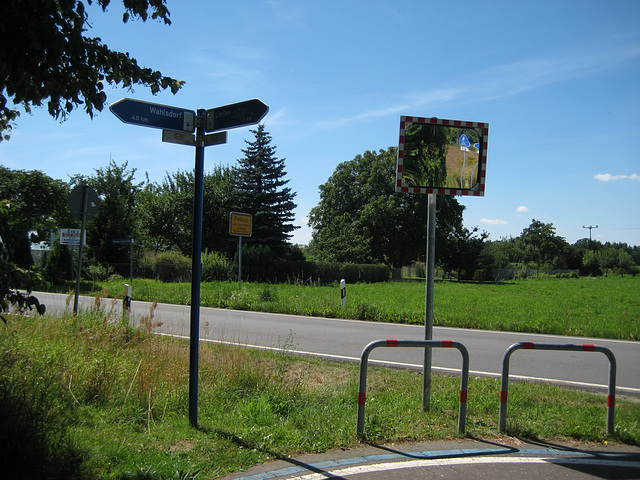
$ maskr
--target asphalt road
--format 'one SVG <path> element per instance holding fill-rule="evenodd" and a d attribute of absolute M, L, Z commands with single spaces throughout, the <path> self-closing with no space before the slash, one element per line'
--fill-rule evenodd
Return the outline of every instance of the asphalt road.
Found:
<path fill-rule="evenodd" d="M 412 340 L 424 339 L 424 326 L 419 326 L 238 311 L 208 308 L 200 308 L 200 340 L 273 349 L 346 361 L 358 361 L 365 346 L 372 341 L 385 339 Z M 483 375 L 500 376 L 505 349 L 517 342 L 565 344 L 592 344 L 609 348 L 615 354 L 617 366 L 616 394 L 640 397 L 640 342 L 597 339 L 580 337 L 556 336 L 435 327 L 433 333 L 433 340 L 450 340 L 462 343 L 469 350 L 471 375 Z M 609 364 L 607 357 L 600 352 L 518 350 L 510 358 L 510 379 L 532 379 L 569 385 L 588 390 L 607 391 Z M 164 304 L 159 304 L 154 313 L 154 320 L 163 324 L 153 331 L 157 333 L 189 337 L 190 307 Z M 370 362 L 408 368 L 421 368 L 423 357 L 422 349 L 378 348 L 371 353 Z M 460 371 L 462 363 L 461 356 L 457 350 L 436 348 L 433 352 L 433 366 L 436 371 L 456 373 Z M 67 295 L 36 292 L 36 296 L 47 305 L 48 313 L 73 309 L 73 298 L 67 303 Z M 134 319 L 149 313 L 151 304 L 134 300 L 132 304 Z M 80 309 L 90 308 L 94 301 L 94 297 L 81 297 L 79 301 Z M 105 308 L 120 310 L 122 304 L 108 299 L 104 301 Z"/>

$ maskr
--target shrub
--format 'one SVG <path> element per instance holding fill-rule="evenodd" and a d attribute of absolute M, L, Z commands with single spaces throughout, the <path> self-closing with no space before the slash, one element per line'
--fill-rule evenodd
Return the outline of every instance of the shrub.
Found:
<path fill-rule="evenodd" d="M 98 263 L 97 265 L 91 265 L 87 266 L 83 273 L 89 279 L 94 281 L 98 281 L 105 280 L 109 277 L 109 273 L 108 269 Z"/>
<path fill-rule="evenodd" d="M 224 254 L 219 252 L 207 252 L 202 254 L 202 270 L 201 275 L 202 281 L 226 281 L 230 279 L 231 273 L 231 264 Z"/>
<path fill-rule="evenodd" d="M 177 252 L 164 252 L 157 255 L 155 259 L 155 276 L 160 280 L 166 282 L 173 282 L 188 281 L 191 274 L 191 260 Z"/>
<path fill-rule="evenodd" d="M 355 283 L 362 282 L 366 283 L 385 282 L 389 280 L 391 272 L 390 268 L 385 265 L 351 264 L 299 261 L 277 261 L 261 259 L 259 263 L 252 264 L 243 257 L 243 276 L 245 280 L 279 283 L 286 282 L 300 284 L 317 284 L 327 285 L 345 279 L 347 283 Z"/>
<path fill-rule="evenodd" d="M 276 262 L 270 248 L 265 245 L 243 245 L 242 250 L 242 274 L 243 280 L 249 281 L 260 281 L 273 282 L 274 280 Z M 234 272 L 237 278 L 238 258 L 237 252 L 234 261 Z"/>
<path fill-rule="evenodd" d="M 155 257 L 153 254 L 147 253 L 140 261 L 136 266 L 136 276 L 143 278 L 155 278 Z"/>
<path fill-rule="evenodd" d="M 50 283 L 60 283 L 74 278 L 74 270 L 71 252 L 71 248 L 65 245 L 61 246 L 57 241 L 47 257 L 44 269 L 44 276 Z"/>

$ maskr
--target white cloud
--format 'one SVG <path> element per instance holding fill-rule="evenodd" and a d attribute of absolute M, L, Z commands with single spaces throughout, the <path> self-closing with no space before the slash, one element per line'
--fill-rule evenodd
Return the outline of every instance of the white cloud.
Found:
<path fill-rule="evenodd" d="M 481 218 L 480 223 L 488 225 L 504 225 L 508 224 L 508 222 L 504 220 L 497 219 L 493 219 Z"/>
<path fill-rule="evenodd" d="M 517 212 L 522 213 L 526 213 L 530 211 L 528 207 L 524 206 L 519 206 L 516 210 Z"/>
<path fill-rule="evenodd" d="M 390 107 L 367 111 L 353 116 L 338 119 L 328 120 L 322 120 L 315 122 L 315 127 L 320 128 L 337 128 L 354 123 L 371 120 L 376 118 L 385 117 L 391 115 L 398 115 L 411 108 L 406 104 L 392 106 Z"/>
<path fill-rule="evenodd" d="M 608 173 L 604 174 L 598 174 L 594 176 L 595 180 L 606 182 L 608 181 L 623 180 L 629 179 L 630 180 L 640 181 L 640 175 L 634 173 L 630 175 L 619 174 L 617 175 L 612 175 Z"/>
<path fill-rule="evenodd" d="M 614 39 L 607 42 L 601 41 L 597 46 L 589 46 L 587 50 L 568 52 L 558 55 L 554 52 L 542 57 L 520 60 L 512 63 L 496 66 L 483 71 L 475 71 L 459 78 L 455 82 L 447 81 L 447 86 L 423 91 L 412 92 L 402 101 L 398 100 L 387 107 L 359 113 L 348 117 L 317 121 L 317 128 L 340 128 L 351 123 L 367 121 L 377 118 L 400 114 L 412 114 L 408 110 L 445 105 L 455 101 L 459 103 L 486 101 L 515 95 L 551 84 L 585 76 L 617 66 L 635 61 L 640 57 L 640 47 L 623 39 Z"/>

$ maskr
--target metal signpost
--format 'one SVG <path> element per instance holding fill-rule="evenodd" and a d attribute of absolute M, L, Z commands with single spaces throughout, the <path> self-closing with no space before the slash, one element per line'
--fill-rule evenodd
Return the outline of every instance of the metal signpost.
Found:
<path fill-rule="evenodd" d="M 255 99 L 207 110 L 198 108 L 197 112 L 191 110 L 130 99 L 122 99 L 112 104 L 109 108 L 116 117 L 125 123 L 163 129 L 162 141 L 191 146 L 195 146 L 194 202 L 193 225 L 191 306 L 190 327 L 189 411 L 189 422 L 197 428 L 198 392 L 199 322 L 201 267 L 203 199 L 204 169 L 204 147 L 226 143 L 226 131 L 205 136 L 205 133 L 235 128 L 258 123 L 268 113 L 269 107 L 259 100 Z M 186 135 L 184 133 L 192 134 L 195 130 L 195 135 Z"/>
<path fill-rule="evenodd" d="M 68 199 L 68 206 L 72 215 L 77 219 L 81 221 L 81 229 L 79 246 L 74 305 L 74 316 L 78 311 L 78 306 L 83 250 L 85 234 L 86 221 L 92 218 L 97 212 L 100 200 L 96 192 L 90 187 L 86 185 L 78 185 L 71 192 Z"/>
<path fill-rule="evenodd" d="M 399 193 L 428 194 L 427 221 L 427 232 L 425 314 L 425 341 L 433 340 L 433 318 L 435 259 L 436 217 L 436 195 L 459 195 L 484 196 L 486 169 L 486 156 L 488 137 L 488 124 L 483 122 L 474 122 L 422 117 L 400 116 L 400 132 L 395 190 Z M 423 376 L 423 410 L 430 410 L 431 382 L 431 347 L 425 347 Z M 468 188 L 463 183 L 467 159 L 466 152 L 470 150 L 471 141 L 469 137 L 474 140 L 474 146 L 477 150 L 477 164 L 472 170 Z M 452 137 L 456 139 L 464 154 L 463 165 L 459 177 L 454 167 L 456 162 L 448 162 L 449 151 L 455 147 Z M 432 169 L 438 172 L 432 178 L 424 178 L 420 172 Z M 437 145 L 436 149 L 427 156 L 422 145 Z M 460 187 L 451 187 L 458 181 Z M 437 165 L 430 164 L 436 158 Z"/>
<path fill-rule="evenodd" d="M 229 229 L 231 235 L 238 236 L 238 277 L 239 289 L 241 289 L 242 281 L 242 236 L 252 236 L 252 215 L 250 214 L 235 212 L 230 212 Z"/>
<path fill-rule="evenodd" d="M 436 222 L 436 205 L 437 195 L 432 193 L 428 195 L 427 218 L 426 268 L 425 303 L 425 340 L 429 341 L 433 340 L 433 335 L 434 313 L 433 308 L 434 298 L 435 264 Z M 424 353 L 423 382 L 423 411 L 430 411 L 431 385 L 432 357 L 432 348 L 426 347 Z"/>

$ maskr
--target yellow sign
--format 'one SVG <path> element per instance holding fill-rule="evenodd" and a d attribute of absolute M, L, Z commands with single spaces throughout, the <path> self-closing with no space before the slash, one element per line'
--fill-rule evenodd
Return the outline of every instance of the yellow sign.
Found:
<path fill-rule="evenodd" d="M 252 215 L 243 213 L 234 212 L 230 212 L 230 222 L 229 226 L 230 234 L 240 236 L 252 236 Z"/>

